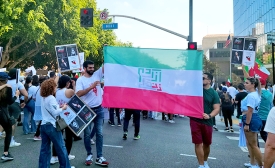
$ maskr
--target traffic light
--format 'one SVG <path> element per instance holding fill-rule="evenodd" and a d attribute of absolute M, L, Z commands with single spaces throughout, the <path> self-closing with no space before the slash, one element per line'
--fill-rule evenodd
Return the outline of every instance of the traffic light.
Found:
<path fill-rule="evenodd" d="M 197 42 L 188 42 L 188 50 L 197 50 Z"/>
<path fill-rule="evenodd" d="M 83 27 L 93 27 L 93 8 L 81 8 L 80 13 L 80 26 Z"/>

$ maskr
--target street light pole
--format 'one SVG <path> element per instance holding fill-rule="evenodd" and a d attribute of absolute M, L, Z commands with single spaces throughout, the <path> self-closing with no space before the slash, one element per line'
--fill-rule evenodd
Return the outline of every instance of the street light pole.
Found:
<path fill-rule="evenodd" d="M 189 42 L 193 42 L 193 0 L 189 0 L 189 35 L 188 40 Z"/>
<path fill-rule="evenodd" d="M 273 78 L 273 85 L 275 85 L 275 78 L 274 65 L 274 48 L 275 44 L 273 42 L 272 44 L 272 64 Z"/>

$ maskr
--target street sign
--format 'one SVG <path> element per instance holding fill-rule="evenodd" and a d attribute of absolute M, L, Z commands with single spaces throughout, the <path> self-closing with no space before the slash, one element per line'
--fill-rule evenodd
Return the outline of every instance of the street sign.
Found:
<path fill-rule="evenodd" d="M 102 27 L 103 30 L 116 29 L 118 29 L 118 23 L 111 23 L 109 24 L 103 24 Z"/>
<path fill-rule="evenodd" d="M 107 11 L 102 11 L 100 14 L 100 19 L 102 20 L 106 20 L 108 18 L 108 14 Z"/>

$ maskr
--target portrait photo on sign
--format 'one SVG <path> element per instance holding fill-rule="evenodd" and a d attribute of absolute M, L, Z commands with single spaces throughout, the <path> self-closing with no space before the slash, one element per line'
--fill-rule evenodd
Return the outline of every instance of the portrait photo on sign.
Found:
<path fill-rule="evenodd" d="M 71 108 L 77 113 L 86 105 L 84 104 L 76 95 L 72 97 L 68 103 L 68 106 Z"/>
<path fill-rule="evenodd" d="M 67 53 L 66 46 L 56 46 L 56 54 L 58 58 L 59 59 L 66 58 L 67 57 Z"/>
<path fill-rule="evenodd" d="M 233 45 L 232 49 L 239 50 L 243 50 L 244 42 L 244 38 L 233 38 Z"/>
<path fill-rule="evenodd" d="M 243 52 L 243 51 L 232 50 L 231 64 L 242 64 Z"/>
<path fill-rule="evenodd" d="M 245 39 L 245 45 L 244 50 L 253 51 L 257 50 L 256 49 L 256 39 Z"/>
<path fill-rule="evenodd" d="M 84 126 L 85 128 L 85 124 L 79 117 L 75 117 L 75 118 L 69 125 L 69 126 L 77 135 L 83 128 Z"/>
<path fill-rule="evenodd" d="M 78 113 L 78 115 L 86 124 L 90 122 L 93 118 L 95 114 L 86 106 Z"/>
<path fill-rule="evenodd" d="M 76 45 L 68 45 L 67 48 L 67 54 L 69 57 L 72 56 L 77 56 L 78 55 Z"/>
<path fill-rule="evenodd" d="M 58 59 L 59 67 L 61 70 L 61 71 L 70 70 L 70 68 L 68 58 L 61 58 L 63 59 Z"/>

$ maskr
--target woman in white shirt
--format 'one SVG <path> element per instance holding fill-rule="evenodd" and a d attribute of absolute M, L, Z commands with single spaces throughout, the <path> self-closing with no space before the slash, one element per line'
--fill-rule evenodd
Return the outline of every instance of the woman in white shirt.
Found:
<path fill-rule="evenodd" d="M 46 168 L 50 167 L 51 151 L 51 145 L 50 147 L 51 141 L 54 145 L 57 153 L 60 166 L 60 167 L 65 168 L 71 168 L 69 161 L 67 150 L 66 150 L 64 142 L 61 131 L 57 131 L 55 122 L 56 122 L 55 118 L 61 114 L 62 110 L 67 110 L 67 105 L 65 104 L 60 108 L 55 97 L 54 96 L 56 92 L 56 87 L 57 85 L 53 79 L 51 79 L 44 81 L 41 85 L 40 92 L 42 97 L 41 106 L 42 117 L 41 130 L 41 136 L 42 140 L 40 152 L 39 163 L 39 168 Z"/>
<path fill-rule="evenodd" d="M 58 88 L 56 92 L 56 99 L 59 105 L 60 106 L 61 106 L 68 103 L 71 97 L 74 96 L 75 93 L 73 89 L 69 89 L 71 83 L 72 81 L 72 85 L 75 86 L 75 82 L 68 76 L 64 75 L 60 77 L 58 83 Z M 69 160 L 71 160 L 75 158 L 75 156 L 74 155 L 70 155 L 71 147 L 72 149 L 73 137 L 74 133 L 67 127 L 66 129 L 65 127 L 65 140 L 66 138 L 65 144 L 68 154 Z M 58 160 L 56 150 L 54 144 L 52 149 L 53 153 L 53 155 L 51 159 L 51 164 L 54 164 L 58 162 Z M 75 88 L 74 86 L 73 88 Z"/>
<path fill-rule="evenodd" d="M 33 100 L 35 94 L 37 90 L 37 87 L 33 85 L 32 84 L 32 77 L 30 76 L 29 75 L 26 79 L 25 85 L 24 85 L 26 90 L 28 93 L 28 101 L 26 103 L 25 107 L 23 108 L 24 114 L 23 127 L 23 131 L 25 135 L 29 134 L 30 133 L 35 133 L 36 131 L 36 124 L 34 120 L 33 119 L 35 108 L 35 103 L 34 98 Z M 29 114 L 31 114 L 31 129 L 29 132 Z"/>
<path fill-rule="evenodd" d="M 250 156 L 250 160 L 251 168 L 256 168 L 261 167 L 263 166 L 262 161 L 262 155 L 257 143 L 258 136 L 257 135 L 260 131 L 262 126 L 262 122 L 261 119 L 258 114 L 260 102 L 261 102 L 261 86 L 260 82 L 258 78 L 257 78 L 250 77 L 246 79 L 245 84 L 245 89 L 249 92 L 247 96 L 241 101 L 241 108 L 243 116 L 242 117 L 242 122 L 243 122 L 246 139 L 248 149 Z M 257 163 L 259 165 L 256 165 L 256 161 Z"/>

